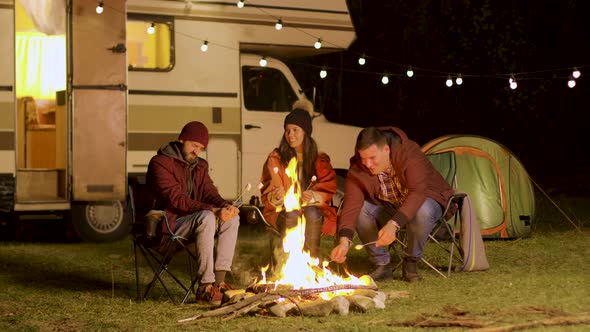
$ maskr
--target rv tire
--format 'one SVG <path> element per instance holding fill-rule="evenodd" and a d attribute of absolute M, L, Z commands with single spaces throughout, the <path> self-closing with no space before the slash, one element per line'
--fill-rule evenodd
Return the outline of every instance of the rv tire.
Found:
<path fill-rule="evenodd" d="M 72 203 L 71 214 L 71 220 L 78 235 L 82 241 L 89 242 L 111 242 L 123 239 L 129 234 L 131 225 L 131 219 L 129 210 L 124 202 L 118 201 L 108 201 L 104 202 L 76 202 Z"/>

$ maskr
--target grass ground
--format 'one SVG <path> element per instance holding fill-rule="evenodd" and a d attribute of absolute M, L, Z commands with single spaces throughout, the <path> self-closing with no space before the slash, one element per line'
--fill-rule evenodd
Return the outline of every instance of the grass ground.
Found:
<path fill-rule="evenodd" d="M 399 325 L 427 318 L 437 321 L 463 319 L 477 321 L 489 327 L 498 327 L 533 321 L 590 315 L 590 231 L 590 213 L 587 199 L 573 200 L 565 196 L 557 203 L 570 216 L 576 227 L 548 204 L 542 205 L 531 237 L 517 240 L 485 242 L 490 268 L 487 272 L 455 273 L 448 279 L 443 279 L 425 266 L 419 266 L 424 279 L 421 283 L 410 284 L 397 280 L 379 283 L 380 289 L 390 295 L 385 309 L 342 316 L 333 315 L 322 318 L 300 317 L 274 318 L 254 316 L 224 321 L 218 318 L 211 318 L 181 325 L 176 321 L 206 311 L 207 307 L 193 302 L 180 306 L 173 305 L 159 286 L 154 296 L 143 302 L 135 301 L 136 294 L 133 246 L 130 240 L 107 244 L 29 242 L 0 242 L 0 330 L 9 331 L 175 331 L 189 330 L 210 331 L 303 331 L 324 330 L 349 331 L 416 330 L 421 328 Z M 258 276 L 259 267 L 267 261 L 267 242 L 264 234 L 250 226 L 242 228 L 232 275 L 228 281 L 243 288 Z M 369 269 L 364 250 L 350 254 L 348 266 L 352 273 L 361 274 Z M 590 331 L 590 325 L 586 324 L 537 327 L 534 331 Z M 431 245 L 426 253 L 433 261 L 439 260 Z M 331 238 L 322 242 L 324 252 L 328 253 L 331 247 Z M 143 286 L 147 283 L 148 274 L 145 266 L 141 269 Z M 465 329 L 447 327 L 440 330 L 460 331 Z"/>

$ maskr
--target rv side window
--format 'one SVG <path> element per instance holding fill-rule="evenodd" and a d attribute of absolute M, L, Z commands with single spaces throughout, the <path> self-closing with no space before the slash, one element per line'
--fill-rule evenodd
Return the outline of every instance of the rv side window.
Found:
<path fill-rule="evenodd" d="M 283 73 L 276 69 L 248 66 L 244 66 L 242 70 L 243 86 L 243 93 L 245 106 L 249 111 L 255 111 L 288 112 L 291 106 L 297 99 L 297 97 L 288 81 L 283 74 Z"/>
<path fill-rule="evenodd" d="M 161 16 L 155 16 L 136 14 L 129 14 L 127 22 L 127 53 L 129 70 L 136 71 L 170 71 L 174 66 L 174 21 L 173 17 Z"/>

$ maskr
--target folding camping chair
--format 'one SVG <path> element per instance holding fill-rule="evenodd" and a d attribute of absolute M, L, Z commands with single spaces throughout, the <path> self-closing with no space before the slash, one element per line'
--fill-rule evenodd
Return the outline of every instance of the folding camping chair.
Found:
<path fill-rule="evenodd" d="M 197 276 L 193 274 L 193 264 L 197 265 L 198 259 L 188 246 L 190 241 L 183 237 L 175 235 L 170 228 L 165 212 L 157 210 L 151 210 L 146 214 L 136 212 L 142 209 L 136 209 L 136 203 L 140 202 L 139 193 L 135 193 L 131 186 L 129 186 L 129 193 L 133 217 L 132 238 L 134 246 L 134 252 L 136 279 L 137 299 L 142 302 L 154 288 L 157 283 L 161 285 L 173 303 L 177 305 L 185 303 L 189 296 L 193 293 L 195 284 L 198 280 Z M 142 292 L 141 285 L 141 280 L 138 257 L 143 257 L 153 273 L 153 277 Z M 186 286 L 187 281 L 181 281 L 181 277 L 177 276 L 182 272 L 186 273 L 186 265 L 178 264 L 173 272 L 170 268 L 171 263 L 174 258 L 181 256 L 180 252 L 186 253 L 189 275 L 188 286 Z M 170 277 L 182 294 L 179 299 L 168 285 L 166 275 Z M 159 234 L 162 223 L 167 227 L 168 235 Z M 136 185 L 141 188 L 144 185 Z"/>
<path fill-rule="evenodd" d="M 427 241 L 425 248 L 428 243 L 432 242 L 436 244 L 445 251 L 448 255 L 445 265 L 446 275 L 443 273 L 424 257 L 420 260 L 426 265 L 443 277 L 449 277 L 453 267 L 453 263 L 459 264 L 464 271 L 465 267 L 464 253 L 460 239 L 457 238 L 457 231 L 461 229 L 463 216 L 461 215 L 463 208 L 464 200 L 469 198 L 465 193 L 455 192 L 450 198 L 444 207 L 442 215 L 437 222 Z M 450 151 L 440 153 L 427 156 L 433 165 L 445 180 L 454 188 L 456 188 L 456 158 L 455 153 Z M 401 249 L 394 245 L 393 248 L 400 261 L 395 269 L 401 266 L 402 262 Z M 401 247 L 405 246 L 403 231 L 400 235 L 400 240 L 396 241 Z M 465 208 L 471 208 L 470 203 Z M 478 230 L 478 235 L 481 237 Z"/>
<path fill-rule="evenodd" d="M 430 235 L 426 244 L 433 241 L 449 255 L 446 261 L 446 276 L 423 256 L 422 262 L 445 278 L 450 276 L 454 262 L 456 271 L 472 271 L 485 270 L 489 267 L 481 234 L 471 202 L 467 194 L 455 190 L 454 194 L 449 199 L 442 214 Z M 454 152 L 448 151 L 427 156 L 435 168 L 453 188 L 457 188 L 456 167 L 456 157 Z M 397 254 L 401 259 L 400 250 L 394 246 Z M 400 244 L 404 244 L 403 239 Z"/>
<path fill-rule="evenodd" d="M 463 264 L 462 252 L 461 245 L 456 236 L 456 230 L 461 221 L 460 212 L 466 194 L 462 193 L 456 193 L 450 197 L 441 216 L 437 221 L 432 231 L 429 235 L 425 247 L 430 242 L 434 242 L 448 254 L 448 264 L 445 263 L 447 274 L 442 273 L 436 266 L 423 256 L 420 261 L 441 276 L 445 278 L 449 277 L 452 269 L 453 263 L 459 264 Z M 406 246 L 406 236 L 405 229 L 399 230 L 398 239 L 390 245 L 399 260 L 399 261 L 392 270 L 396 270 L 402 266 L 403 262 L 403 250 Z"/>

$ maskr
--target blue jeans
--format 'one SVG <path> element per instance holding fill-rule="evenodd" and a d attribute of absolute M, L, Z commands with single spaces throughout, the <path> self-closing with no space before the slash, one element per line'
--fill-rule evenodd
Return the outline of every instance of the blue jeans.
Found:
<path fill-rule="evenodd" d="M 407 246 L 404 250 L 403 255 L 407 258 L 417 260 L 421 259 L 424 246 L 436 222 L 442 216 L 442 207 L 433 199 L 428 196 L 417 212 L 416 217 L 406 225 L 407 233 Z M 372 242 L 377 240 L 379 229 L 397 212 L 392 208 L 382 205 L 378 205 L 365 201 L 359 215 L 356 229 L 360 239 L 364 243 Z M 365 246 L 371 262 L 375 265 L 385 265 L 390 263 L 390 253 L 387 247 L 377 247 L 373 244 Z"/>
<path fill-rule="evenodd" d="M 192 214 L 178 218 L 174 227 L 174 233 L 196 241 L 197 255 L 199 259 L 197 275 L 201 284 L 215 282 L 215 278 L 214 271 L 231 271 L 231 267 L 235 250 L 237 240 L 239 224 L 239 215 L 226 222 L 217 219 L 213 212 L 209 210 L 203 210 Z M 215 235 L 217 235 L 217 245 L 215 245 Z"/>

